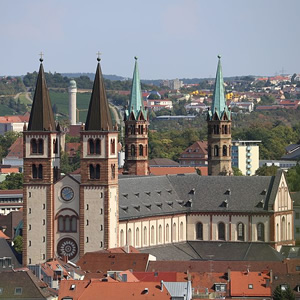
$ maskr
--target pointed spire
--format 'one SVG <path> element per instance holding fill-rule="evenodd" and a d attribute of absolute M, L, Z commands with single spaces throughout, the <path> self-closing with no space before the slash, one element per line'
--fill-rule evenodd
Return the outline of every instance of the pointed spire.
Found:
<path fill-rule="evenodd" d="M 32 107 L 28 127 L 28 131 L 55 131 L 55 125 L 53 113 L 50 99 L 48 89 L 46 83 L 44 71 L 42 62 L 43 60 L 41 57 L 40 62 L 41 62 L 38 76 L 36 86 Z"/>
<path fill-rule="evenodd" d="M 221 57 L 222 56 L 218 55 L 218 60 L 219 58 L 218 65 L 216 75 L 214 91 L 213 98 L 212 107 L 210 113 L 212 117 L 216 112 L 218 116 L 220 119 L 226 111 L 226 113 L 228 118 L 230 119 L 230 114 L 226 103 L 224 85 L 223 75 L 222 74 Z"/>
<path fill-rule="evenodd" d="M 91 98 L 89 106 L 87 118 L 85 126 L 85 130 L 106 131 L 113 130 L 111 115 L 108 102 L 106 97 L 106 93 L 105 89 L 104 82 L 100 65 L 100 59 L 98 55 L 98 63 L 95 77 L 93 87 Z"/>
<path fill-rule="evenodd" d="M 142 96 L 140 78 L 139 73 L 137 59 L 138 59 L 135 55 L 135 65 L 133 75 L 132 85 L 130 102 L 128 111 L 126 112 L 127 116 L 128 117 L 133 111 L 133 113 L 136 119 L 141 111 L 146 119 L 146 110 L 145 112 Z"/>

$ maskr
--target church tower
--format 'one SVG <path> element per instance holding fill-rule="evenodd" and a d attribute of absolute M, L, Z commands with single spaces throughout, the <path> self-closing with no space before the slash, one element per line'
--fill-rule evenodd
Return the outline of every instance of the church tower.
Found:
<path fill-rule="evenodd" d="M 118 138 L 118 133 L 117 128 L 113 126 L 108 102 L 106 96 L 105 87 L 100 65 L 100 58 L 98 57 L 98 63 L 85 127 L 81 133 L 81 175 L 79 212 L 79 223 L 80 257 L 86 252 L 110 248 L 117 247 L 118 231 L 118 156 L 117 150 Z"/>
<path fill-rule="evenodd" d="M 45 79 L 43 66 L 41 57 L 41 62 L 29 121 L 28 128 L 24 127 L 23 138 L 24 173 L 23 196 L 24 207 L 23 214 L 23 261 L 24 265 L 31 264 L 38 264 L 54 256 L 54 194 L 53 190 L 54 184 L 60 177 L 60 133 L 59 126 L 56 128 L 49 95 Z"/>
<path fill-rule="evenodd" d="M 231 158 L 231 113 L 227 106 L 225 97 L 224 92 L 224 84 L 220 56 L 218 56 L 218 64 L 215 83 L 212 106 L 207 116 L 208 128 L 208 174 L 213 176 L 218 175 L 232 175 Z"/>
<path fill-rule="evenodd" d="M 134 69 L 132 85 L 130 102 L 128 110 L 125 111 L 124 119 L 125 125 L 125 158 L 124 173 L 132 175 L 149 175 L 148 166 L 148 135 L 149 117 L 147 112 L 144 107 L 143 102 L 141 91 L 141 87 L 139 74 L 137 61 L 137 57 L 135 57 L 135 65 Z"/>

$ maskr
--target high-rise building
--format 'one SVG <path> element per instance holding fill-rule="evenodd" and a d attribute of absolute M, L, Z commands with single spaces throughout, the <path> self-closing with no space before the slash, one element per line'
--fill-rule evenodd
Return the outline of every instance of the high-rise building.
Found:
<path fill-rule="evenodd" d="M 213 99 L 211 110 L 208 111 L 207 119 L 208 125 L 208 175 L 232 175 L 231 160 L 231 113 L 227 106 L 224 91 L 224 84 L 220 56 L 218 56 L 219 60 L 217 69 Z"/>

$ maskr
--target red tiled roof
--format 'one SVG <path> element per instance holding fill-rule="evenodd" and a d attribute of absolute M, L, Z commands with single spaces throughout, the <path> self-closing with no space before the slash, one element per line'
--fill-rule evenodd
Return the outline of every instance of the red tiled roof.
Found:
<path fill-rule="evenodd" d="M 101 295 L 101 299 L 106 299 L 121 300 L 128 299 L 145 300 L 149 299 L 166 300 L 171 298 L 166 288 L 162 290 L 160 285 L 154 282 L 147 282 L 145 285 L 145 282 L 103 282 L 98 280 L 94 280 L 88 281 L 84 280 L 82 281 L 62 281 L 60 286 L 59 295 L 59 300 L 63 299 L 65 297 L 72 297 L 72 299 L 89 300 L 99 299 L 99 295 Z M 71 289 L 72 284 L 75 285 L 75 289 Z"/>
<path fill-rule="evenodd" d="M 263 272 L 249 272 L 231 272 L 230 291 L 232 297 L 248 297 L 246 296 L 253 297 L 269 297 L 272 295 L 271 288 L 270 284 L 266 282 L 270 280 L 270 276 Z"/>
<path fill-rule="evenodd" d="M 186 274 L 182 273 L 174 272 L 133 272 L 133 275 L 138 279 L 141 281 L 146 282 L 161 282 L 161 280 L 168 282 L 172 282 L 183 281 L 181 277 L 179 280 L 179 274 L 183 274 L 184 277 L 186 277 Z"/>
<path fill-rule="evenodd" d="M 6 158 L 13 157 L 23 158 L 23 139 L 22 137 L 18 137 L 15 142 L 12 144 L 8 150 L 8 156 L 7 154 Z"/>
<path fill-rule="evenodd" d="M 26 115 L 17 115 L 15 116 L 1 116 L 0 119 L 0 123 L 22 123 L 27 122 L 29 121 L 29 117 Z"/>
<path fill-rule="evenodd" d="M 73 137 L 81 135 L 80 134 L 80 132 L 82 128 L 82 125 L 70 125 L 69 130 L 69 135 Z"/>
<path fill-rule="evenodd" d="M 66 143 L 65 148 L 66 154 L 67 152 L 69 156 L 75 156 L 77 151 L 80 149 L 81 144 L 79 143 Z"/>
<path fill-rule="evenodd" d="M 7 240 L 11 238 L 9 237 L 5 234 L 5 232 L 4 234 L 2 230 L 0 230 L 0 238 L 3 238 Z"/>
<path fill-rule="evenodd" d="M 126 270 L 131 269 L 135 271 L 145 271 L 148 264 L 149 254 L 139 253 L 113 253 L 93 252 L 89 252 L 84 254 L 84 255 L 76 264 L 81 267 L 82 270 L 91 272 L 95 273 L 96 272 L 100 272 L 105 273 L 110 270 L 115 270 L 122 271 Z"/>
<path fill-rule="evenodd" d="M 196 172 L 196 168 L 201 170 L 201 175 L 203 176 L 207 176 L 208 174 L 208 167 L 149 167 L 150 169 L 150 173 L 157 176 L 164 175 L 181 174 L 185 174 L 194 173 Z"/>
<path fill-rule="evenodd" d="M 21 189 L 16 189 L 14 190 L 0 190 L 0 195 L 4 195 L 8 194 L 6 195 L 15 194 L 22 194 L 23 196 L 23 190 Z"/>

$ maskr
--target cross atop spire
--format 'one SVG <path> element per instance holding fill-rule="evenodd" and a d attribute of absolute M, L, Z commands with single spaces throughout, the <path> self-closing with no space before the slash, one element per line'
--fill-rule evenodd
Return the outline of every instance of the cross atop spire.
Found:
<path fill-rule="evenodd" d="M 131 113 L 133 113 L 135 118 L 137 118 L 140 113 L 143 113 L 144 118 L 146 119 L 147 117 L 147 113 L 144 107 L 141 90 L 141 86 L 139 73 L 137 60 L 138 60 L 137 56 L 134 57 L 135 61 L 135 65 L 133 75 L 132 85 L 130 102 L 128 111 L 126 111 L 126 117 L 129 117 Z"/>
<path fill-rule="evenodd" d="M 96 53 L 97 57 L 97 61 L 100 62 L 101 58 L 100 57 L 102 53 L 100 53 L 99 51 Z"/>
<path fill-rule="evenodd" d="M 40 62 L 43 62 L 43 57 L 44 55 L 42 51 L 41 52 L 39 55 L 40 55 L 40 60 L 39 58 Z"/>
<path fill-rule="evenodd" d="M 231 118 L 229 109 L 228 108 L 226 102 L 225 95 L 224 82 L 222 72 L 221 59 L 221 55 L 218 55 L 218 63 L 216 75 L 214 91 L 212 104 L 211 111 L 209 111 L 209 117 L 212 118 L 215 112 L 220 120 L 224 115 L 226 113 L 228 119 L 230 119 Z"/>

